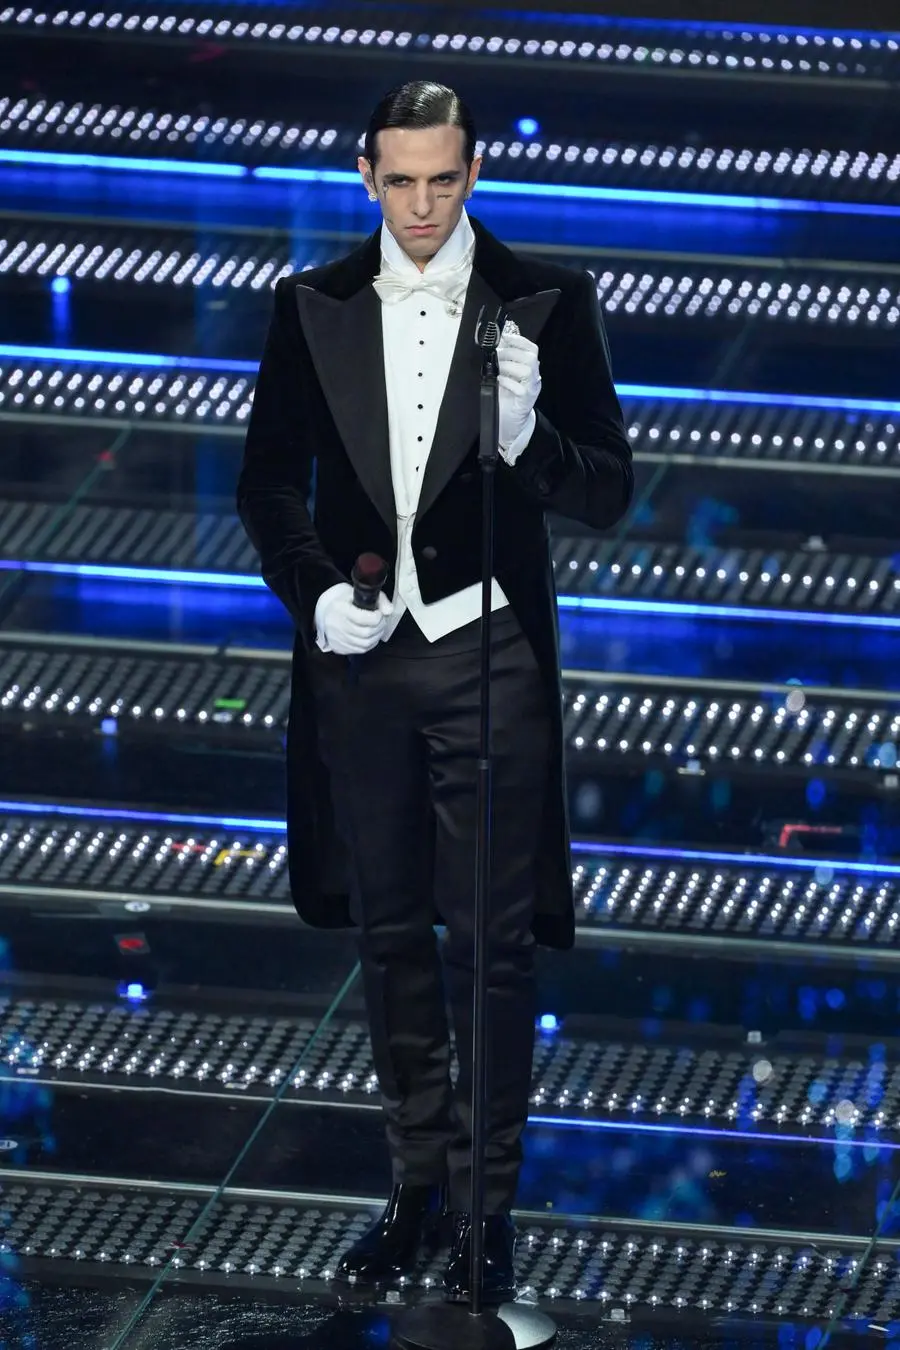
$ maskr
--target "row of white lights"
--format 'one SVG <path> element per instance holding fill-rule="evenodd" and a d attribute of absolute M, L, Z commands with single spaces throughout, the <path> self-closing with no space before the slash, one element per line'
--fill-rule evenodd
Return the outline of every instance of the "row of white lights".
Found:
<path fill-rule="evenodd" d="M 675 888 L 682 887 L 687 894 L 734 903 L 747 895 L 764 896 L 783 905 L 786 900 L 815 900 L 817 906 L 846 898 L 852 892 L 855 899 L 866 899 L 881 908 L 892 898 L 900 905 L 900 886 L 879 878 L 863 883 L 853 876 L 836 874 L 830 867 L 817 868 L 813 874 L 799 870 L 789 875 L 741 870 L 704 869 L 687 861 L 680 866 L 615 864 L 607 862 L 578 862 L 572 870 L 572 882 L 584 893 L 583 904 L 592 904 L 598 895 L 611 889 L 634 905 L 633 895 L 644 896 L 657 887 L 664 898 Z M 67 859 L 87 850 L 93 856 L 99 853 L 120 856 L 128 849 L 134 859 L 149 857 L 157 863 L 183 856 L 208 863 L 224 849 L 237 858 L 251 851 L 260 861 L 284 865 L 288 846 L 227 836 L 219 839 L 191 835 L 182 840 L 168 834 L 160 839 L 146 833 L 130 833 L 115 829 L 55 829 L 35 824 L 15 833 L 8 829 L 0 830 L 0 853 L 14 847 L 22 856 L 38 851 L 46 858 L 61 850 Z"/>
<path fill-rule="evenodd" d="M 787 74 L 867 74 L 867 68 L 861 59 L 867 55 L 897 52 L 900 46 L 894 36 L 849 37 L 833 34 L 760 33 L 737 29 L 731 33 L 706 32 L 704 45 L 688 45 L 680 41 L 668 46 L 658 37 L 653 45 L 623 41 L 595 43 L 585 38 L 580 40 L 440 32 L 432 34 L 407 30 L 345 27 L 315 23 L 308 25 L 271 21 L 185 16 L 170 13 L 125 15 L 120 11 L 59 10 L 52 14 L 38 8 L 9 6 L 0 11 L 0 23 L 24 26 L 81 28 L 240 40 L 302 42 L 315 45 L 392 49 L 429 49 L 440 52 L 591 60 L 648 67 L 701 68 Z M 736 53 L 728 49 L 737 37 L 746 50 Z"/>
<path fill-rule="evenodd" d="M 632 421 L 628 424 L 628 436 L 634 442 L 648 441 L 651 448 L 661 450 L 666 442 L 671 452 L 690 452 L 701 445 L 733 455 L 747 455 L 751 458 L 769 448 L 780 452 L 786 450 L 790 456 L 800 462 L 809 457 L 817 461 L 823 457 L 823 452 L 829 452 L 827 462 L 886 463 L 886 455 L 900 456 L 900 427 L 891 421 L 877 426 L 870 423 L 855 428 L 845 436 L 834 434 L 845 423 L 832 413 L 826 416 L 831 429 L 827 439 L 820 434 L 793 435 L 749 433 L 735 431 L 728 433 L 716 429 L 703 433 L 696 429 L 689 432 L 677 425 Z M 810 420 L 817 421 L 815 414 L 810 414 Z"/>
<path fill-rule="evenodd" d="M 208 254 L 170 249 L 128 247 L 80 243 L 37 241 L 0 237 L 0 274 L 54 276 L 106 281 L 184 285 L 240 288 L 246 285 L 255 291 L 274 286 L 280 278 L 298 270 L 307 270 L 314 265 L 280 257 L 264 259 L 234 255 Z"/>
<path fill-rule="evenodd" d="M 245 424 L 252 408 L 252 385 L 248 377 L 222 374 L 159 372 L 82 370 L 48 364 L 44 366 L 0 365 L 0 410 L 95 414 L 114 417 L 147 417 L 184 422 L 198 421 Z M 778 453 L 773 458 L 784 458 L 783 452 L 798 462 L 818 458 L 827 450 L 832 460 L 883 464 L 900 452 L 900 423 L 873 417 L 856 427 L 837 411 L 804 410 L 803 422 L 810 429 L 803 435 L 769 431 L 764 435 L 752 430 L 754 418 L 768 418 L 771 411 L 763 406 L 742 406 L 739 412 L 747 430 L 724 432 L 715 427 L 702 431 L 689 425 L 683 405 L 676 405 L 669 415 L 685 421 L 650 422 L 642 413 L 628 421 L 628 437 L 640 447 L 690 452 L 700 449 L 755 458 L 772 449 Z M 708 418 L 710 406 L 698 402 L 695 416 Z"/>
<path fill-rule="evenodd" d="M 897 764 L 897 741 L 900 736 L 900 714 L 885 728 L 881 728 L 882 715 L 874 713 L 863 727 L 859 711 L 846 714 L 842 725 L 833 709 L 824 713 L 818 723 L 805 708 L 795 724 L 785 723 L 784 712 L 770 714 L 759 730 L 767 711 L 760 706 L 752 710 L 735 703 L 727 713 L 715 701 L 703 708 L 693 699 L 680 708 L 671 697 L 661 706 L 647 696 L 637 708 L 630 696 L 622 696 L 616 706 L 610 696 L 604 694 L 594 707 L 599 719 L 589 736 L 578 734 L 571 742 L 580 751 L 591 743 L 600 751 L 663 753 L 668 756 L 685 754 L 694 759 L 703 753 L 713 759 L 727 753 L 735 761 L 749 752 L 751 740 L 765 738 L 768 744 L 754 747 L 751 754 L 758 763 L 770 757 L 780 763 L 799 757 L 805 763 L 845 764 L 854 767 L 867 763 L 872 767 L 893 770 Z M 38 683 L 24 687 L 13 682 L 0 697 L 0 708 L 55 712 L 66 695 L 57 685 L 48 697 Z M 122 698 L 112 698 L 104 708 L 104 700 L 94 698 L 86 710 L 93 716 L 121 717 L 125 711 Z M 799 744 L 822 736 L 815 754 L 809 751 L 798 757 L 798 745 L 776 748 L 779 741 L 795 741 L 800 731 Z M 630 726 L 628 736 L 597 735 L 613 717 Z M 652 716 L 670 724 L 667 741 L 658 743 L 664 729 L 657 726 L 655 740 L 647 739 L 647 725 Z M 173 715 L 181 722 L 190 717 L 183 707 L 175 712 L 156 705 L 151 714 L 157 722 Z M 257 721 L 270 728 L 277 721 L 270 712 L 259 718 L 246 711 L 239 719 L 247 727 Z M 68 697 L 64 708 L 70 714 L 78 710 L 83 700 L 75 695 Z M 823 751 L 840 737 L 844 742 L 839 753 Z M 191 715 L 201 723 L 209 720 L 209 713 L 203 710 Z M 140 718 L 144 711 L 139 704 L 130 708 L 131 717 Z M 244 857 L 241 865 L 252 868 L 259 857 Z M 576 699 L 572 712 L 582 714 L 586 705 Z M 844 755 L 850 735 L 854 736 L 852 755 Z M 674 719 L 684 718 L 692 725 L 678 728 Z M 709 744 L 693 744 L 706 732 Z M 160 862 L 167 852 L 163 849 L 155 860 Z M 703 728 L 702 718 L 714 724 Z M 728 747 L 734 735 L 740 742 Z M 896 580 L 893 589 L 900 590 L 900 580 Z M 182 863 L 188 855 L 178 854 Z"/>
<path fill-rule="evenodd" d="M 4 97 L 0 99 L 0 134 L 108 138 L 137 144 L 143 140 L 172 146 L 178 143 L 273 148 L 299 153 L 332 148 L 339 139 L 348 148 L 360 148 L 363 140 L 333 128 L 320 128 L 258 119 L 148 111 L 116 106 Z M 489 158 L 591 165 L 709 174 L 765 175 L 860 180 L 896 182 L 900 175 L 900 154 L 840 149 L 766 149 L 621 143 L 589 144 L 510 140 L 500 137 L 478 142 L 477 150 Z"/>
<path fill-rule="evenodd" d="M 900 578 L 886 574 L 882 576 L 859 577 L 852 575 L 841 578 L 804 573 L 796 575 L 772 560 L 749 571 L 727 557 L 734 550 L 721 550 L 727 565 L 643 564 L 602 563 L 593 558 L 587 561 L 586 571 L 595 575 L 595 583 L 620 578 L 647 578 L 641 584 L 642 594 L 658 595 L 673 579 L 677 582 L 695 580 L 703 582 L 704 593 L 721 594 L 726 585 L 733 591 L 751 587 L 759 594 L 780 592 L 782 596 L 798 587 L 807 593 L 797 602 L 802 604 L 814 595 L 839 608 L 857 604 L 859 598 L 867 594 L 871 601 L 879 592 L 882 609 L 888 599 L 900 603 Z M 585 569 L 584 560 L 570 559 L 567 564 L 555 557 L 552 563 L 556 572 L 568 569 L 573 575 Z M 866 559 L 857 561 L 857 566 L 870 571 L 874 568 L 881 570 L 881 564 Z M 653 577 L 660 585 L 653 586 L 648 580 Z M 611 585 L 603 589 L 614 591 L 616 587 Z M 672 546 L 662 546 L 669 552 Z"/>
<path fill-rule="evenodd" d="M 754 761 L 800 759 L 804 763 L 845 764 L 855 768 L 862 764 L 893 770 L 897 765 L 897 742 L 900 737 L 900 715 L 852 710 L 816 709 L 805 705 L 804 691 L 797 689 L 792 708 L 771 709 L 734 702 L 727 708 L 714 699 L 708 704 L 690 696 L 683 699 L 601 694 L 590 709 L 587 696 L 581 693 L 572 700 L 571 712 L 578 734 L 571 737 L 574 748 L 626 753 L 636 751 L 715 758 L 726 755 L 736 760 L 752 752 Z M 87 701 L 77 694 L 68 694 L 54 679 L 45 689 L 40 682 L 8 683 L 0 698 L 0 709 L 85 712 L 94 717 L 150 716 L 158 722 L 173 716 L 177 721 L 195 720 L 202 723 L 210 720 L 210 711 L 167 708 L 158 704 L 149 710 L 137 703 L 126 709 L 126 700 L 111 693 Z M 245 725 L 275 726 L 276 717 L 270 712 L 260 716 L 247 711 L 238 718 Z M 252 867 L 264 848 L 259 844 L 243 864 Z M 87 848 L 88 854 L 96 851 L 102 832 Z M 156 862 L 167 856 L 168 844 L 161 846 Z M 800 752 L 800 747 L 816 741 L 816 749 Z M 126 836 L 122 835 L 113 850 L 121 849 Z M 894 578 L 893 591 L 900 591 L 900 579 Z M 587 716 L 591 728 L 581 728 Z"/>
<path fill-rule="evenodd" d="M 764 277 L 699 276 L 625 272 L 619 275 L 607 269 L 596 278 L 598 294 L 607 312 L 657 316 L 754 317 L 761 314 L 769 318 L 817 322 L 895 326 L 900 320 L 900 292 L 880 284 L 851 286 L 844 282 L 770 280 Z"/>
<path fill-rule="evenodd" d="M 598 162 L 605 167 L 621 166 L 629 169 L 636 165 L 645 169 L 690 171 L 784 176 L 789 174 L 794 178 L 827 176 L 835 180 L 847 177 L 854 181 L 865 178 L 876 183 L 883 175 L 890 183 L 900 178 L 900 154 L 822 149 L 816 150 L 783 148 L 778 151 L 750 148 L 640 145 L 607 143 L 604 147 L 550 144 L 546 146 L 537 140 L 527 142 L 495 140 L 481 147 L 484 154 L 495 159 L 504 156 L 516 159 L 576 162 L 580 160 L 589 165 Z"/>
<path fill-rule="evenodd" d="M 99 829 L 91 833 L 78 829 L 67 831 L 49 829 L 37 825 L 26 828 L 17 838 L 8 831 L 0 832 L 0 853 L 14 844 L 18 853 L 25 858 L 37 852 L 46 860 L 60 853 L 67 860 L 83 855 L 93 859 L 100 855 L 115 863 L 128 852 L 133 861 L 153 863 L 159 868 L 164 864 L 189 862 L 204 869 L 216 864 L 232 870 L 235 863 L 252 868 L 264 862 L 271 873 L 285 869 L 287 858 L 286 844 L 272 845 L 238 839 L 224 840 L 213 838 L 200 841 L 192 836 L 180 841 L 168 836 L 155 843 L 151 835 L 143 834 L 136 841 L 130 833 Z"/>
<path fill-rule="evenodd" d="M 598 296 L 607 312 L 672 317 L 752 317 L 761 314 L 771 319 L 893 327 L 900 322 L 900 289 L 875 282 L 852 285 L 842 280 L 774 280 L 761 276 L 639 272 L 627 268 L 619 273 L 608 268 L 595 274 Z M 47 240 L 0 237 L 0 275 L 72 277 L 83 280 L 223 287 L 260 291 L 292 273 L 309 269 L 316 264 L 291 258 L 215 252 L 203 254 L 195 250 Z"/>
<path fill-rule="evenodd" d="M 707 704 L 694 699 L 662 698 L 601 695 L 590 710 L 588 696 L 579 693 L 572 701 L 571 712 L 578 727 L 589 717 L 590 728 L 572 738 L 575 749 L 595 748 L 602 751 L 685 754 L 692 759 L 704 754 L 713 759 L 728 754 L 734 761 L 750 754 L 753 741 L 765 741 L 752 748 L 754 761 L 799 759 L 808 766 L 820 761 L 830 766 L 843 763 L 855 768 L 865 762 L 876 768 L 894 769 L 897 764 L 897 743 L 900 738 L 900 715 L 873 713 L 868 716 L 861 710 L 812 709 L 800 703 L 800 712 L 789 714 L 784 706 L 775 711 L 758 704 L 753 707 L 735 701 L 728 707 L 714 700 Z M 816 750 L 799 754 L 800 747 L 816 740 Z M 893 587 L 900 592 L 900 579 L 896 579 Z M 647 737 L 652 725 L 653 740 Z"/>
<path fill-rule="evenodd" d="M 691 908 L 708 923 L 725 919 L 732 925 L 738 921 L 773 926 L 783 932 L 789 927 L 815 937 L 860 922 L 869 933 L 882 924 L 893 934 L 900 924 L 900 893 L 889 882 L 860 882 L 848 877 L 818 881 L 800 877 L 780 879 L 743 873 L 707 875 L 699 870 L 621 867 L 578 865 L 572 878 L 582 894 L 581 905 L 589 910 L 601 903 L 607 914 L 627 910 L 628 919 L 649 918 L 656 921 L 662 912 L 676 907 L 684 917 Z M 863 905 L 868 907 L 860 920 Z"/>
<path fill-rule="evenodd" d="M 577 1104 L 596 1109 L 603 1094 L 607 1099 L 601 1104 L 607 1111 L 627 1110 L 634 1114 L 677 1114 L 683 1117 L 706 1106 L 733 1119 L 740 1111 L 740 1101 L 733 1097 L 726 1107 L 727 1095 L 734 1092 L 734 1079 L 742 1076 L 747 1067 L 755 1080 L 753 1118 L 798 1119 L 806 1123 L 816 1118 L 856 1125 L 875 1103 L 866 1100 L 861 1107 L 847 1097 L 848 1083 L 831 1081 L 820 1096 L 820 1085 L 828 1074 L 825 1065 L 804 1067 L 809 1080 L 804 1101 L 797 1101 L 797 1068 L 778 1075 L 770 1061 L 758 1060 L 749 1066 L 736 1055 L 730 1064 L 704 1062 L 702 1056 L 679 1064 L 681 1084 L 669 1093 L 629 1090 L 630 1100 L 617 1090 L 600 1086 L 605 1078 L 619 1079 L 626 1064 L 631 1071 L 627 1079 L 640 1078 L 650 1070 L 648 1088 L 652 1088 L 655 1078 L 673 1073 L 670 1059 L 650 1068 L 623 1047 L 614 1047 L 620 1053 L 604 1055 L 596 1065 L 592 1048 L 585 1047 L 578 1062 L 566 1067 L 559 1052 L 541 1076 L 546 1080 L 533 1093 L 531 1099 L 536 1106 L 552 1101 L 561 1107 Z M 871 1083 L 865 1080 L 860 1084 L 849 1089 L 868 1099 Z M 878 1101 L 884 1096 L 884 1084 L 878 1083 Z M 884 1124 L 884 1111 L 877 1111 L 879 1127 Z M 597 1086 L 585 1090 L 585 1082 L 594 1082 Z"/>
<path fill-rule="evenodd" d="M 68 694 L 59 684 L 59 676 L 53 675 L 46 686 L 39 681 L 32 680 L 22 684 L 15 681 L 7 685 L 0 697 L 0 709 L 18 708 L 24 711 L 39 710 L 48 713 L 63 711 L 70 715 L 81 712 L 90 716 L 116 719 L 129 717 L 137 722 L 147 716 L 158 723 L 170 717 L 180 722 L 193 720 L 201 724 L 213 722 L 241 723 L 248 727 L 257 723 L 268 728 L 275 726 L 276 719 L 270 712 L 260 715 L 247 711 L 240 713 L 229 711 L 224 713 L 202 706 L 189 711 L 184 706 L 166 705 L 156 702 L 150 708 L 136 702 L 129 706 L 126 699 L 110 692 L 87 699 L 76 693 Z"/>
<path fill-rule="evenodd" d="M 540 1288 L 541 1295 L 550 1300 L 565 1298 L 631 1307 L 645 1302 L 657 1308 L 671 1305 L 681 1310 L 693 1305 L 703 1311 L 766 1313 L 781 1317 L 815 1317 L 821 1313 L 821 1289 L 810 1299 L 808 1285 L 824 1273 L 842 1284 L 855 1275 L 859 1262 L 800 1252 L 789 1257 L 780 1252 L 768 1256 L 761 1250 L 719 1252 L 719 1260 L 729 1273 L 759 1276 L 758 1263 L 766 1259 L 766 1272 L 779 1272 L 779 1293 L 772 1288 L 747 1300 L 745 1288 L 735 1284 L 735 1297 L 724 1298 L 721 1288 L 713 1296 L 667 1292 L 647 1294 L 648 1250 L 654 1254 L 661 1271 L 667 1271 L 669 1253 L 663 1244 L 622 1243 L 631 1266 L 637 1266 L 638 1283 L 632 1288 L 635 1271 L 622 1268 L 622 1253 L 613 1261 L 610 1241 L 566 1240 L 557 1236 L 544 1243 L 533 1229 L 526 1235 L 525 1246 L 535 1261 L 526 1274 L 530 1281 L 553 1278 L 561 1281 Z M 21 1250 L 24 1255 L 107 1262 L 113 1258 L 125 1266 L 137 1263 L 153 1268 L 167 1264 L 178 1269 L 219 1270 L 228 1275 L 242 1273 L 300 1280 L 319 1278 L 328 1283 L 335 1279 L 337 1257 L 357 1228 L 347 1231 L 344 1216 L 323 1221 L 317 1212 L 296 1218 L 290 1239 L 281 1241 L 278 1250 L 248 1261 L 234 1250 L 225 1260 L 216 1245 L 203 1256 L 171 1254 L 170 1230 L 143 1242 L 126 1229 L 125 1251 L 120 1241 L 90 1233 L 75 1240 L 54 1240 L 37 1233 Z M 709 1271 L 713 1249 L 707 1246 L 691 1252 L 692 1262 L 681 1270 L 685 1277 Z M 890 1273 L 888 1262 L 875 1262 L 880 1292 L 885 1297 Z M 434 1275 L 401 1278 L 401 1284 L 410 1285 L 414 1280 L 426 1291 L 438 1286 Z M 584 1267 L 585 1259 L 599 1252 L 604 1268 Z M 829 1295 L 828 1314 L 835 1312 L 838 1291 Z M 322 1247 L 304 1257 L 315 1239 Z M 687 1253 L 683 1247 L 675 1249 L 681 1264 Z M 582 1259 L 579 1267 L 569 1265 L 573 1254 Z M 121 1216 L 116 1214 L 117 1233 L 121 1230 Z M 802 1274 L 803 1291 L 796 1283 Z"/>
<path fill-rule="evenodd" d="M 252 406 L 250 383 L 247 378 L 209 374 L 108 373 L 72 371 L 72 366 L 26 370 L 19 365 L 6 370 L 0 366 L 0 382 L 5 378 L 6 389 L 0 383 L 0 411 L 23 411 L 27 409 L 54 414 L 75 412 L 87 416 L 97 414 L 107 417 L 148 417 L 185 422 L 247 423 Z"/>
<path fill-rule="evenodd" d="M 241 1065 L 240 1061 L 259 1051 L 246 1041 L 233 1046 L 220 1039 L 213 1050 L 203 1041 L 218 1033 L 209 1027 L 205 1038 L 196 1037 L 186 1052 L 177 1048 L 169 1034 L 168 1020 L 156 1028 L 141 1015 L 141 1043 L 137 1046 L 126 1024 L 134 1021 L 135 1012 L 118 1007 L 107 1009 L 104 1025 L 68 1040 L 55 1052 L 54 1067 L 63 1068 L 78 1054 L 72 1066 L 83 1072 L 92 1068 L 133 1072 L 139 1068 L 152 1077 L 164 1071 L 178 1080 L 190 1072 L 202 1082 L 225 1056 L 230 1056 L 215 1076 L 221 1081 L 232 1081 L 241 1072 L 241 1081 L 254 1082 L 264 1071 L 258 1064 Z M 560 1107 L 576 1104 L 596 1109 L 602 1079 L 621 1073 L 623 1055 L 613 1046 L 595 1063 L 595 1049 L 586 1046 L 573 1065 L 565 1045 L 557 1042 L 539 1073 L 547 1080 L 532 1093 L 532 1103 L 544 1106 L 552 1097 Z M 682 1066 L 681 1078 L 687 1080 L 677 1104 L 669 1095 L 634 1092 L 629 1102 L 617 1091 L 607 1089 L 606 1109 L 661 1115 L 675 1111 L 683 1117 L 704 1104 L 733 1118 L 741 1108 L 737 1098 L 725 1106 L 721 1062 L 714 1067 L 699 1058 Z M 811 1081 L 798 1116 L 805 1124 L 818 1116 L 846 1124 L 859 1124 L 865 1108 L 846 1098 L 847 1083 L 832 1080 L 825 1065 L 805 1067 Z M 760 1090 L 752 1110 L 757 1119 L 770 1116 L 783 1120 L 796 1115 L 797 1108 L 783 1100 L 787 1085 L 767 1060 L 758 1060 L 750 1069 Z M 295 1087 L 356 1089 L 371 1093 L 378 1088 L 377 1074 L 347 1071 L 339 1060 L 332 1069 L 301 1070 L 292 1081 Z M 6 1054 L 6 1063 L 40 1065 L 55 1051 L 51 1039 L 33 1040 L 14 1027 L 10 1037 L 18 1037 Z M 355 1041 L 345 1048 L 342 1061 L 367 1059 L 366 1046 Z M 292 1063 L 296 1056 L 293 1044 L 271 1049 L 268 1059 L 275 1055 Z M 286 1068 L 275 1066 L 266 1077 L 273 1086 L 285 1078 Z M 740 1060 L 727 1066 L 730 1080 L 744 1069 Z M 885 1092 L 885 1070 L 878 1077 L 879 1100 Z M 868 1095 L 872 1074 L 855 1090 Z M 239 1024 L 230 1029 L 234 1037 L 244 1035 L 247 1029 Z M 882 1108 L 877 1113 L 879 1128 L 886 1122 Z M 91 1035 L 104 1042 L 102 1046 L 90 1041 Z M 714 1071 L 717 1077 L 713 1083 L 705 1082 Z M 585 1090 L 585 1081 L 599 1085 Z M 638 1063 L 637 1073 L 648 1071 Z"/>

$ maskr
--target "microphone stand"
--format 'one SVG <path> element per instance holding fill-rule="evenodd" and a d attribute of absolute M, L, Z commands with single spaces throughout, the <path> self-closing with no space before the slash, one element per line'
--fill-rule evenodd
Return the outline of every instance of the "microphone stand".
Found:
<path fill-rule="evenodd" d="M 473 1066 L 470 1198 L 470 1300 L 469 1304 L 421 1303 L 399 1320 L 392 1343 L 406 1350 L 534 1350 L 553 1341 L 557 1329 L 550 1319 L 527 1304 L 509 1303 L 485 1311 L 483 1304 L 483 1276 L 486 1130 L 488 1093 L 487 1034 L 487 979 L 492 857 L 491 644 L 495 474 L 499 457 L 499 403 L 497 350 L 505 317 L 502 312 L 484 324 L 480 315 L 476 340 L 481 350 L 480 421 L 479 462 L 482 473 L 480 707 L 477 798 L 472 1062 Z"/>

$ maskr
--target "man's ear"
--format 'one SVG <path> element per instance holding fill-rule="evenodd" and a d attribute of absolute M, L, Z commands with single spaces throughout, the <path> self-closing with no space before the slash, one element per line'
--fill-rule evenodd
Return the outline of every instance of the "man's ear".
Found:
<path fill-rule="evenodd" d="M 368 192 L 369 200 L 373 202 L 377 200 L 377 193 L 374 182 L 374 173 L 368 160 L 363 156 L 359 156 L 357 166 L 364 184 Z"/>

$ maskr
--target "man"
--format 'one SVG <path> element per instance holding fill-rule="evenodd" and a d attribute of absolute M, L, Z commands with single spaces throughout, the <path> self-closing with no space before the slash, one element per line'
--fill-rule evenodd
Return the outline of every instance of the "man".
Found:
<path fill-rule="evenodd" d="M 449 1298 L 468 1297 L 472 978 L 479 654 L 481 478 L 477 459 L 480 359 L 473 335 L 481 306 L 503 304 L 511 315 L 499 349 L 500 461 L 496 476 L 495 568 L 492 588 L 494 819 L 489 971 L 489 1099 L 486 1178 L 485 1297 L 499 1300 L 515 1294 L 513 1208 L 529 1101 L 535 1015 L 534 942 L 565 949 L 574 939 L 555 596 L 545 511 L 552 510 L 599 529 L 620 519 L 632 494 L 631 455 L 613 385 L 595 288 L 589 275 L 514 254 L 464 211 L 480 170 L 471 115 L 451 89 L 418 81 L 390 93 L 373 113 L 359 169 L 371 201 L 380 201 L 383 223 L 361 247 L 333 264 L 281 280 L 259 375 L 238 491 L 238 511 L 261 558 L 263 576 L 297 625 L 289 738 L 289 852 L 293 895 L 302 918 L 318 927 L 358 926 L 364 988 L 393 1171 L 393 1192 L 381 1219 L 341 1260 L 341 1277 L 379 1282 L 409 1271 L 446 1206 L 457 1218 L 446 1282 Z M 390 575 L 374 613 L 355 606 L 349 577 L 363 551 L 386 559 Z M 445 927 L 443 962 L 460 1068 L 455 1092 L 451 1087 L 449 1032 L 436 923 Z"/>

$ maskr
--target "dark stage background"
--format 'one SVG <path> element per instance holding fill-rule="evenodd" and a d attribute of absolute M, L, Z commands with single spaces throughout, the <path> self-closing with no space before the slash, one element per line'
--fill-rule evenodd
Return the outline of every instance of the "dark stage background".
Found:
<path fill-rule="evenodd" d="M 520 1202 L 521 1278 L 562 1322 L 561 1346 L 753 1342 L 808 1349 L 852 1337 L 891 1342 L 900 1326 L 900 1056 L 898 1050 L 900 623 L 900 261 L 900 37 L 877 7 L 796 4 L 781 28 L 759 3 L 725 22 L 720 6 L 628 3 L 615 17 L 473 5 L 129 0 L 82 9 L 0 2 L 0 1175 L 0 1343 L 5 1347 L 202 1350 L 361 1344 L 357 1311 L 335 1301 L 333 1261 L 384 1195 L 388 1177 L 351 938 L 304 931 L 288 901 L 282 823 L 289 628 L 232 513 L 233 490 L 274 279 L 342 253 L 377 224 L 353 168 L 368 110 L 391 83 L 427 74 L 454 85 L 474 105 L 486 158 L 472 211 L 507 242 L 594 272 L 639 476 L 633 511 L 605 538 L 555 531 L 579 924 L 575 953 L 543 956 L 532 1119 Z M 405 1298 L 434 1283 L 438 1265 L 421 1270 Z M 387 1344 L 390 1307 L 365 1344 Z"/>

